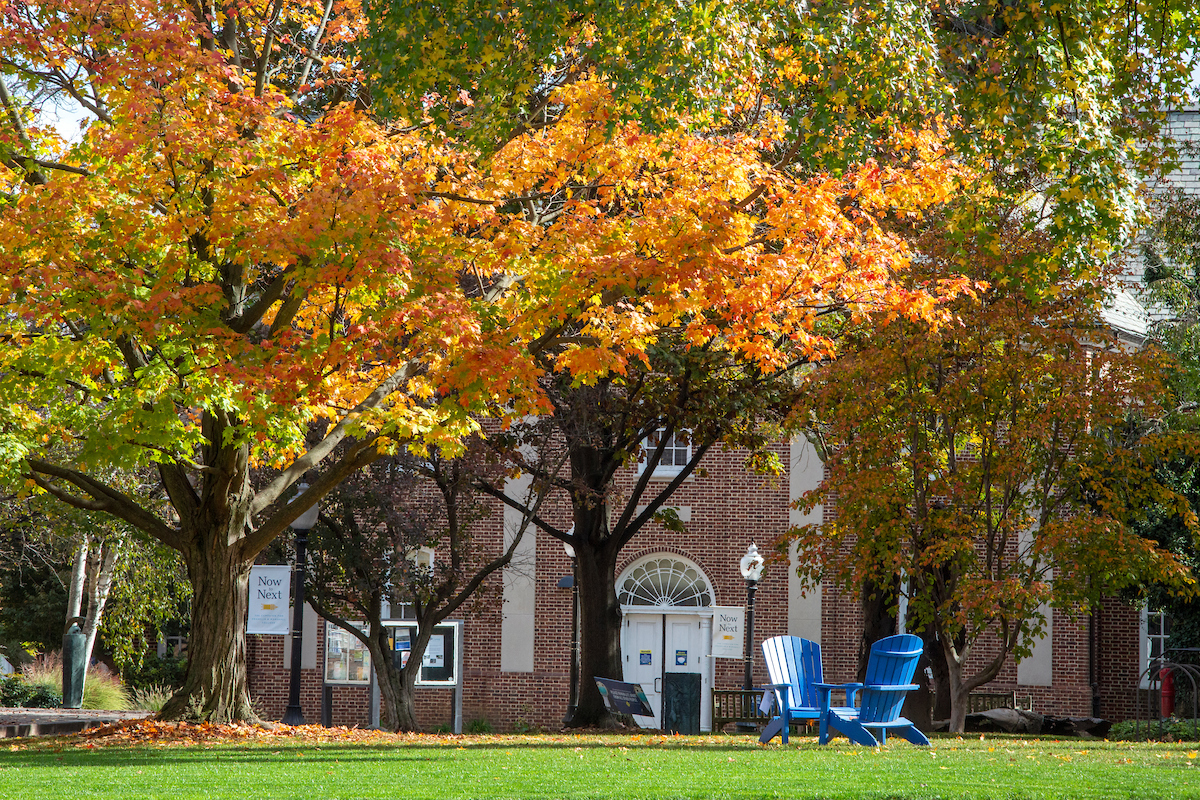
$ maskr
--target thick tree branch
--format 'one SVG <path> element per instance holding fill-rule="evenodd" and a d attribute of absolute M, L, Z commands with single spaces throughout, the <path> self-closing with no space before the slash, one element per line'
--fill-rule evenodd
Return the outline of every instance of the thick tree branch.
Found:
<path fill-rule="evenodd" d="M 278 494 L 272 507 L 263 506 L 262 510 L 267 512 L 267 519 L 244 537 L 240 545 L 243 558 L 252 559 L 306 510 L 318 502 L 348 476 L 378 459 L 380 455 L 375 445 L 376 437 L 371 437 L 357 443 L 347 454 L 316 478 L 306 491 L 291 502 L 280 502 Z M 253 509 L 268 490 L 281 485 L 278 477 L 254 498 L 251 505 Z M 286 472 L 295 475 L 294 480 L 298 480 L 306 470 L 290 473 L 294 466 Z M 289 482 L 282 485 L 280 492 L 284 491 L 293 484 Z M 300 458 L 305 458 L 314 452 L 315 448 Z M 251 520 L 259 514 L 252 510 Z M 346 437 L 343 433 L 338 442 Z"/>
<path fill-rule="evenodd" d="M 154 514 L 138 505 L 133 499 L 79 471 L 37 459 L 28 459 L 30 472 L 26 474 L 41 487 L 63 502 L 83 510 L 102 511 L 126 522 L 170 547 L 182 552 L 185 544 L 178 530 L 172 528 Z M 49 481 L 48 477 L 63 480 L 87 493 L 87 499 L 67 492 Z"/>
<path fill-rule="evenodd" d="M 647 504 L 645 509 L 630 522 L 629 518 L 636 507 L 637 502 L 641 497 L 652 470 L 648 467 L 639 481 L 637 490 L 633 493 L 620 520 L 614 527 L 614 535 L 618 541 L 619 547 L 624 547 L 643 526 L 664 506 L 667 501 L 695 470 L 704 456 L 711 447 L 711 442 L 696 448 L 687 465 Z"/>
<path fill-rule="evenodd" d="M 307 84 L 313 63 L 319 59 L 318 51 L 333 8 L 333 0 L 325 0 L 322 17 L 311 43 L 307 50 L 301 73 L 297 81 L 296 88 L 291 97 L 293 103 L 298 102 L 302 96 L 301 87 Z"/>
<path fill-rule="evenodd" d="M 181 518 L 191 518 L 197 513 L 199 506 L 199 498 L 187 477 L 182 466 L 176 463 L 159 463 L 159 475 L 171 503 Z"/>
<path fill-rule="evenodd" d="M 266 288 L 255 303 L 239 315 L 229 321 L 229 327 L 234 331 L 240 334 L 248 333 L 262 318 L 268 309 L 284 295 L 290 280 L 286 271 L 276 277 Z M 289 314 L 284 315 L 289 321 L 295 312 L 293 308 Z"/>
<path fill-rule="evenodd" d="M 562 541 L 568 542 L 572 540 L 567 532 L 549 523 L 536 514 L 531 514 L 528 506 L 521 501 L 507 495 L 504 491 L 484 482 L 477 482 L 474 487 L 484 493 L 499 500 L 509 507 L 519 511 L 524 515 L 528 515 L 530 522 L 549 535 Z"/>
<path fill-rule="evenodd" d="M 416 362 L 410 361 L 377 386 L 371 394 L 345 415 L 323 439 L 299 457 L 278 476 L 257 493 L 250 506 L 251 517 L 259 515 L 278 500 L 285 491 L 308 471 L 321 463 L 349 434 L 351 425 L 363 414 L 379 407 L 409 379 L 416 366 Z M 291 514 L 283 523 L 279 530 L 286 526 L 302 512 L 301 508 Z M 310 492 L 317 487 L 315 483 Z"/>

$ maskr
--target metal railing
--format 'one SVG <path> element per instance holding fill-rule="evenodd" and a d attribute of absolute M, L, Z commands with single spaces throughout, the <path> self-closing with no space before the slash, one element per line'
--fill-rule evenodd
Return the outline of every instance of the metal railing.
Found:
<path fill-rule="evenodd" d="M 1145 710 L 1146 738 L 1150 738 L 1152 726 L 1157 719 L 1159 737 L 1163 735 L 1165 718 L 1161 715 L 1162 679 L 1164 674 L 1170 674 L 1175 684 L 1179 683 L 1181 678 L 1186 678 L 1190 685 L 1191 713 L 1194 737 L 1200 740 L 1200 719 L 1197 712 L 1200 708 L 1198 704 L 1197 689 L 1200 684 L 1200 666 L 1193 664 L 1186 664 L 1164 659 L 1157 659 L 1152 661 L 1148 667 L 1139 674 L 1139 687 L 1144 685 L 1148 688 L 1144 693 L 1144 709 L 1140 708 L 1138 716 L 1134 721 L 1134 735 L 1138 735 L 1142 718 L 1141 711 Z M 1156 710 L 1154 702 L 1156 696 L 1160 701 Z"/>
<path fill-rule="evenodd" d="M 1015 690 L 1008 692 L 972 692 L 969 696 L 969 713 L 974 713 L 1003 708 L 1028 711 L 1033 712 L 1033 695 L 1019 695 Z"/>

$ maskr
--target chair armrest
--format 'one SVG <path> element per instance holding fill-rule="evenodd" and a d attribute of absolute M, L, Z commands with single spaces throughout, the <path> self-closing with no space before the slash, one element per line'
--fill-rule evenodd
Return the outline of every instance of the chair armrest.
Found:
<path fill-rule="evenodd" d="M 903 685 L 860 685 L 861 689 L 880 691 L 911 691 L 919 689 L 921 686 L 914 684 L 907 684 Z"/>
<path fill-rule="evenodd" d="M 818 693 L 820 709 L 824 711 L 829 709 L 831 705 L 831 692 L 835 689 L 841 689 L 846 692 L 847 706 L 853 706 L 853 702 L 855 694 L 858 690 L 862 688 L 863 684 L 859 683 L 830 684 L 822 683 L 813 683 L 814 688 L 816 688 Z"/>
<path fill-rule="evenodd" d="M 764 691 L 764 699 L 760 704 L 760 710 L 767 702 L 765 698 L 768 694 L 773 698 L 772 705 L 778 705 L 780 713 L 784 713 L 790 705 L 789 700 L 791 685 L 790 683 L 770 683 L 755 687 Z"/>

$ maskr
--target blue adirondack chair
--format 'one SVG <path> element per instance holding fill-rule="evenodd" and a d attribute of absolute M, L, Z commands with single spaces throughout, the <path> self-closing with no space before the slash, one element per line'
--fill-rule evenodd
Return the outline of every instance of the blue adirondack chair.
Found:
<path fill-rule="evenodd" d="M 826 744 L 835 732 L 845 735 L 857 744 L 872 747 L 885 744 L 888 730 L 917 745 L 930 745 L 929 741 L 910 720 L 899 715 L 907 692 L 920 688 L 911 682 L 923 648 L 921 640 L 914 635 L 902 634 L 881 639 L 872 646 L 864 683 L 836 685 L 819 683 L 815 685 L 819 695 L 819 743 Z M 845 707 L 831 707 L 832 689 L 846 689 L 847 699 Z M 854 708 L 855 694 L 861 697 L 861 706 Z M 878 729 L 878 742 L 868 729 Z"/>
<path fill-rule="evenodd" d="M 768 742 L 777 735 L 781 735 L 783 744 L 787 744 L 791 720 L 817 720 L 820 716 L 816 686 L 822 679 L 822 670 L 820 648 L 818 644 L 809 640 L 791 636 L 776 636 L 763 642 L 762 647 L 769 676 L 772 682 L 766 687 L 774 693 L 774 705 L 778 712 L 765 727 L 760 736 L 760 743 Z"/>

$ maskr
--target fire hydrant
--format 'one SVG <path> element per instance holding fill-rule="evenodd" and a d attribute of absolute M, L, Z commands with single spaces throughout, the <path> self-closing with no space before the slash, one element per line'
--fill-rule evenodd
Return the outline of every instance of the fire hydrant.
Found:
<path fill-rule="evenodd" d="M 1170 668 L 1162 668 L 1159 673 L 1159 677 L 1161 690 L 1161 717 L 1166 718 L 1172 716 L 1174 712 L 1175 698 L 1175 689 L 1173 675 L 1173 670 Z"/>

